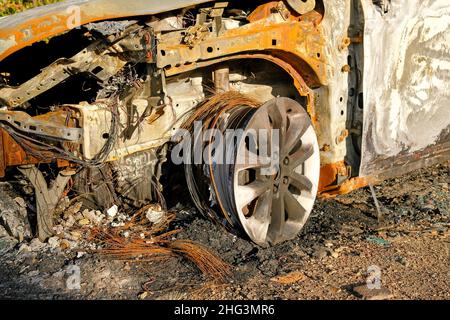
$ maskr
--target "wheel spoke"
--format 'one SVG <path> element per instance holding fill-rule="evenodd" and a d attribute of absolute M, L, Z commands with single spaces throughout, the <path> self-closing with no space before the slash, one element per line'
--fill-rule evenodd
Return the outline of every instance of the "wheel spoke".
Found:
<path fill-rule="evenodd" d="M 268 190 L 259 198 L 253 214 L 247 221 L 249 228 L 249 232 L 256 242 L 264 243 L 266 241 L 268 230 L 270 223 L 270 216 L 272 209 L 272 191 Z"/>
<path fill-rule="evenodd" d="M 261 130 L 265 130 L 269 131 L 272 129 L 269 118 L 269 114 L 268 114 L 267 110 L 264 110 L 261 112 L 256 113 L 252 119 L 252 123 L 251 124 L 252 129 Z"/>
<path fill-rule="evenodd" d="M 286 112 L 284 107 L 283 102 L 277 100 L 276 103 L 272 104 L 270 108 L 268 113 L 270 117 L 272 120 L 272 127 L 276 129 L 280 129 L 280 135 L 284 136 L 286 128 Z"/>
<path fill-rule="evenodd" d="M 247 205 L 260 196 L 269 189 L 271 185 L 269 181 L 256 181 L 244 186 L 237 186 L 235 193 L 235 199 L 238 210 L 241 210 Z"/>
<path fill-rule="evenodd" d="M 309 178 L 294 171 L 293 171 L 290 176 L 291 180 L 291 184 L 297 188 L 302 191 L 303 190 L 311 191 L 313 187 L 313 185 Z"/>
<path fill-rule="evenodd" d="M 272 136 L 274 133 L 271 125 L 269 120 L 269 116 L 266 109 L 260 111 L 255 114 L 251 121 L 250 128 L 251 131 L 246 132 L 247 136 L 251 138 L 253 143 L 250 147 L 250 151 L 254 153 L 258 153 L 261 158 L 261 163 L 270 163 L 270 156 L 272 152 Z M 255 150 L 251 149 L 256 146 Z M 264 158 L 269 156 L 269 159 Z"/>
<path fill-rule="evenodd" d="M 292 168 L 296 168 L 310 158 L 314 153 L 314 147 L 311 143 L 310 145 L 302 145 L 302 147 L 293 154 L 291 156 L 292 161 L 291 162 L 291 166 Z"/>
<path fill-rule="evenodd" d="M 271 189 L 269 189 L 259 197 L 258 202 L 255 208 L 254 214 L 252 216 L 254 219 L 267 222 L 268 224 L 268 218 L 270 218 L 270 214 L 272 207 L 272 197 L 273 193 Z"/>
<path fill-rule="evenodd" d="M 285 221 L 285 205 L 284 200 L 282 197 L 278 196 L 278 198 L 274 198 L 272 202 L 271 222 L 269 228 L 269 236 L 272 240 L 272 241 L 276 239 L 282 232 L 284 227 Z"/>
<path fill-rule="evenodd" d="M 284 200 L 286 208 L 286 212 L 288 213 L 288 219 L 290 222 L 293 221 L 298 222 L 303 220 L 305 213 L 306 215 L 306 211 L 304 208 L 293 195 L 289 192 L 286 192 L 284 196 Z"/>
<path fill-rule="evenodd" d="M 289 116 L 289 126 L 286 133 L 285 137 L 284 148 L 286 153 L 292 153 L 294 150 L 293 149 L 301 139 L 306 131 L 310 125 L 308 122 L 308 116 L 305 114 L 294 114 Z"/>
<path fill-rule="evenodd" d="M 235 171 L 238 172 L 245 170 L 252 169 L 256 169 L 268 166 L 270 165 L 270 158 L 265 156 L 260 156 L 250 151 L 246 150 L 241 160 L 241 155 L 238 155 L 235 166 Z"/>

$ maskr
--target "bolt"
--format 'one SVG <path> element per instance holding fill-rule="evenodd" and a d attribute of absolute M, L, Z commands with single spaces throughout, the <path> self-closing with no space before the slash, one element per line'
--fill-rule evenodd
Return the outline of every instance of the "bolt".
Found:
<path fill-rule="evenodd" d="M 283 180 L 283 184 L 287 185 L 289 182 L 289 178 L 288 177 L 284 177 Z"/>
<path fill-rule="evenodd" d="M 341 51 L 345 49 L 351 44 L 352 40 L 348 37 L 344 37 L 342 40 L 341 44 L 339 45 L 338 49 Z"/>
<path fill-rule="evenodd" d="M 288 157 L 286 157 L 283 161 L 284 165 L 289 165 L 290 162 Z"/>
<path fill-rule="evenodd" d="M 341 71 L 345 73 L 345 72 L 349 72 L 351 71 L 351 67 L 347 64 L 345 65 L 341 68 Z"/>

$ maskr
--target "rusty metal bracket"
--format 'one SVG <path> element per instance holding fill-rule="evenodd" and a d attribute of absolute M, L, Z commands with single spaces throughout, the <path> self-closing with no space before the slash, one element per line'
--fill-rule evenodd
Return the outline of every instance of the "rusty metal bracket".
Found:
<path fill-rule="evenodd" d="M 202 61 L 249 52 L 275 51 L 279 54 L 291 54 L 303 60 L 313 71 L 323 86 L 327 83 L 327 78 L 324 45 L 325 41 L 319 29 L 310 22 L 287 21 L 282 23 L 271 24 L 264 20 L 260 20 L 245 27 L 226 31 L 218 37 L 209 34 L 194 44 L 188 45 L 162 37 L 158 46 L 157 67 L 164 68 L 170 73 L 170 68 L 177 68 L 191 65 L 198 61 Z"/>
<path fill-rule="evenodd" d="M 80 140 L 83 134 L 83 130 L 79 128 L 72 128 L 63 126 L 59 126 L 52 123 L 48 121 L 38 120 L 34 119 L 26 113 L 21 111 L 12 111 L 0 110 L 0 122 L 5 122 L 20 131 L 48 137 L 56 138 L 68 141 L 76 142 Z"/>
<path fill-rule="evenodd" d="M 53 225 L 53 218 L 54 212 L 59 201 L 71 176 L 60 173 L 53 183 L 51 187 L 49 187 L 41 171 L 36 166 L 32 165 L 33 166 L 27 166 L 19 167 L 19 171 L 26 176 L 28 180 L 32 183 L 35 189 L 37 213 L 38 238 L 43 242 L 54 234 Z"/>
<path fill-rule="evenodd" d="M 222 16 L 223 14 L 225 9 L 228 5 L 228 2 L 217 2 L 212 9 L 210 15 L 214 20 L 214 25 L 215 31 L 217 35 L 218 36 L 222 29 L 222 23 L 223 25 Z"/>

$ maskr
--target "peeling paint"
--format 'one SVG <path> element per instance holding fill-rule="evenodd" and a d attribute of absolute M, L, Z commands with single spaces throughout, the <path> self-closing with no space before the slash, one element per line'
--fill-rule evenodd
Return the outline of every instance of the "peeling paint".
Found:
<path fill-rule="evenodd" d="M 325 40 L 325 51 L 327 64 L 326 69 L 328 79 L 328 85 L 315 89 L 316 99 L 316 108 L 318 116 L 318 124 L 317 129 L 318 133 L 319 145 L 323 146 L 328 145 L 327 151 L 321 151 L 321 161 L 322 165 L 333 164 L 337 162 L 342 161 L 347 153 L 347 148 L 345 143 L 337 139 L 346 128 L 347 122 L 346 116 L 340 113 L 347 110 L 347 100 L 349 87 L 348 82 L 349 74 L 341 71 L 342 67 L 347 64 L 347 58 L 349 54 L 348 45 L 343 48 L 342 44 L 348 37 L 348 30 L 350 23 L 351 0 L 324 0 L 325 14 L 321 26 Z"/>
<path fill-rule="evenodd" d="M 378 173 L 387 166 L 387 159 L 392 159 L 392 165 L 396 157 L 421 151 L 431 146 L 438 147 L 449 140 L 450 118 L 450 2 L 443 0 L 414 1 L 410 0 L 392 0 L 390 11 L 382 16 L 369 1 L 363 1 L 366 21 L 365 40 L 365 55 L 364 86 L 365 90 L 364 113 L 364 129 L 363 152 L 361 175 L 365 176 Z M 377 164 L 377 160 L 385 163 Z"/>
<path fill-rule="evenodd" d="M 0 51 L 6 51 L 11 48 L 17 45 L 16 39 L 15 35 L 10 35 L 10 36 L 4 39 L 0 39 Z"/>

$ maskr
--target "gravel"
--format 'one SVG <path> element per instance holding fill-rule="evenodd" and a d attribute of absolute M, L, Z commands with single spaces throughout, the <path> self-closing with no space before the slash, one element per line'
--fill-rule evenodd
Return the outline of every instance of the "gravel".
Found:
<path fill-rule="evenodd" d="M 175 258 L 162 262 L 153 261 L 139 262 L 113 261 L 80 246 L 82 240 L 66 239 L 71 233 L 65 230 L 58 238 L 58 245 L 41 244 L 34 240 L 15 245 L 0 256 L 0 298 L 53 299 L 303 299 L 450 299 L 449 238 L 450 214 L 449 163 L 417 171 L 409 175 L 387 181 L 375 187 L 378 200 L 386 212 L 383 221 L 378 221 L 375 206 L 369 189 L 365 188 L 334 199 L 319 199 L 310 219 L 297 238 L 272 248 L 261 248 L 244 239 L 231 234 L 201 218 L 189 207 L 178 205 L 178 219 L 174 226 L 184 229 L 177 237 L 196 241 L 210 248 L 234 268 L 233 276 L 223 283 L 205 277 L 189 262 L 181 258 Z M 85 229 L 97 224 L 97 218 L 106 219 L 101 213 L 80 213 L 81 208 L 72 208 L 72 213 L 90 221 Z M 373 279 L 375 269 L 380 289 L 368 290 L 367 279 Z M 65 214 L 60 224 L 65 228 L 76 223 Z M 70 285 L 77 276 L 80 281 L 80 289 L 70 289 Z M 69 248 L 62 248 L 63 240 L 72 241 Z M 3 237 L 0 229 L 0 251 Z"/>

